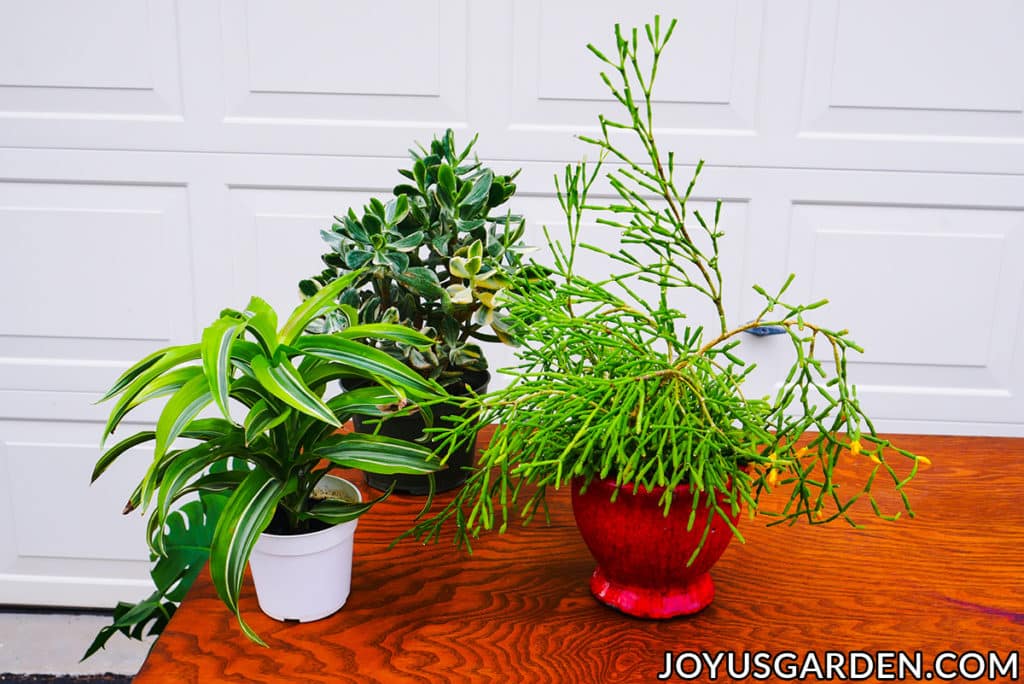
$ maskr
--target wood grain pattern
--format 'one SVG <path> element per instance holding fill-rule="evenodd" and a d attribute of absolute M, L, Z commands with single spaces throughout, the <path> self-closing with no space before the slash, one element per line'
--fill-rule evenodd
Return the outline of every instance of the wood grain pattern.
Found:
<path fill-rule="evenodd" d="M 1020 505 L 1024 439 L 905 436 L 896 443 L 930 457 L 934 463 L 909 490 L 918 518 L 889 523 L 862 517 L 869 527 L 858 531 L 845 526 L 767 528 L 759 521 L 741 521 L 747 544 L 733 543 L 713 571 L 718 593 L 712 606 L 694 617 L 657 622 L 629 618 L 595 603 L 586 586 L 594 564 L 575 529 L 567 490 L 552 498 L 552 526 L 535 525 L 481 538 L 470 557 L 444 542 L 426 548 L 407 540 L 389 551 L 386 546 L 407 527 L 423 501 L 396 496 L 361 519 L 357 533 L 352 594 L 346 607 L 328 619 L 304 625 L 278 623 L 258 612 L 251 583 L 243 591 L 242 606 L 250 623 L 273 647 L 265 650 L 247 641 L 203 574 L 155 646 L 135 682 L 440 682 L 444 681 L 603 682 L 653 681 L 663 669 L 664 651 L 783 651 L 922 650 L 926 661 L 943 651 L 1013 651 L 1024 643 L 1024 512 Z"/>

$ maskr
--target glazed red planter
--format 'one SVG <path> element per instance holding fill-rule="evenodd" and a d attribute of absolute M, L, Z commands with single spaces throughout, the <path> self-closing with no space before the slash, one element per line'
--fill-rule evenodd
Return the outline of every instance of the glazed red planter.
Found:
<path fill-rule="evenodd" d="M 732 529 L 716 514 L 704 547 L 692 565 L 686 566 L 703 533 L 710 511 L 705 505 L 699 508 L 691 530 L 686 530 L 693 499 L 688 486 L 677 487 L 667 518 L 658 502 L 665 488 L 634 490 L 632 485 L 622 487 L 615 502 L 610 501 L 615 485 L 614 480 L 592 480 L 585 493 L 580 493 L 584 478 L 575 478 L 572 483 L 572 502 L 578 529 L 598 565 L 590 581 L 591 592 L 601 602 L 627 614 L 638 617 L 660 619 L 696 613 L 712 603 L 714 587 L 709 571 L 725 550 L 733 536 Z M 730 510 L 725 496 L 718 494 L 718 501 L 724 510 Z M 735 525 L 738 515 L 729 517 Z"/>

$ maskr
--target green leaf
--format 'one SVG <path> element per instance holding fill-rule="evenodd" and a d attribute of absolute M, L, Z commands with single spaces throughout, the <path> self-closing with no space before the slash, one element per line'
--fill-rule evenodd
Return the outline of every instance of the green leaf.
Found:
<path fill-rule="evenodd" d="M 422 398 L 446 394 L 436 381 L 426 379 L 403 364 L 382 351 L 357 342 L 330 335 L 307 335 L 295 343 L 294 348 L 303 354 L 337 362 L 350 368 L 354 374 L 384 382 L 405 393 Z"/>
<path fill-rule="evenodd" d="M 215 441 L 198 445 L 179 454 L 169 466 L 161 479 L 157 501 L 157 507 L 153 514 L 156 518 L 158 531 L 154 538 L 155 549 L 159 555 L 164 555 L 166 551 L 163 529 L 163 522 L 169 514 L 171 505 L 178 497 L 181 489 L 186 486 L 189 480 L 198 475 L 208 466 L 215 461 L 226 457 L 232 448 L 237 449 L 242 447 L 237 441 L 232 444 L 228 442 Z"/>
<path fill-rule="evenodd" d="M 409 267 L 409 258 L 407 254 L 400 252 L 388 252 L 383 255 L 384 259 L 391 268 L 393 273 L 397 274 L 405 272 Z"/>
<path fill-rule="evenodd" d="M 472 278 L 472 274 L 469 272 L 467 259 L 460 256 L 454 256 L 449 262 L 449 270 L 453 276 L 464 279 L 468 279 Z"/>
<path fill-rule="evenodd" d="M 228 404 L 229 389 L 231 380 L 231 349 L 235 340 L 245 328 L 248 323 L 232 318 L 221 318 L 205 329 L 202 335 L 201 350 L 203 369 L 215 400 L 223 415 L 227 420 L 231 420 Z"/>
<path fill-rule="evenodd" d="M 260 645 L 267 646 L 242 618 L 238 603 L 245 568 L 252 550 L 259 536 L 271 521 L 278 503 L 285 490 L 284 483 L 262 470 L 255 470 L 250 473 L 229 499 L 221 515 L 212 539 L 210 559 L 210 574 L 218 595 L 235 614 L 244 633 L 252 640 Z"/>
<path fill-rule="evenodd" d="M 493 172 L 486 170 L 479 176 L 473 184 L 472 189 L 462 202 L 462 206 L 474 205 L 482 202 L 487 199 L 493 179 Z"/>
<path fill-rule="evenodd" d="M 418 248 L 423 242 L 426 234 L 422 231 L 417 231 L 396 241 L 389 243 L 387 248 L 401 252 L 410 252 Z"/>
<path fill-rule="evenodd" d="M 456 178 L 451 166 L 446 163 L 442 163 L 438 170 L 438 185 L 447 192 L 449 196 L 454 196 L 456 191 Z"/>
<path fill-rule="evenodd" d="M 141 431 L 123 440 L 115 445 L 105 452 L 97 462 L 93 471 L 90 482 L 95 482 L 120 455 L 133 447 L 151 440 L 155 439 L 156 435 L 155 431 Z"/>
<path fill-rule="evenodd" d="M 402 222 L 409 213 L 409 207 L 408 198 L 404 195 L 399 195 L 387 203 L 385 207 L 385 221 L 388 225 L 395 226 Z"/>
<path fill-rule="evenodd" d="M 279 354 L 273 364 L 264 357 L 258 357 L 253 360 L 253 370 L 259 383 L 279 399 L 295 409 L 339 428 L 340 424 L 323 401 L 306 386 L 301 376 L 285 355 Z"/>
<path fill-rule="evenodd" d="M 368 323 L 351 326 L 335 334 L 345 339 L 365 339 L 386 340 L 418 348 L 429 348 L 435 341 L 421 333 L 403 325 L 379 323 Z"/>
<path fill-rule="evenodd" d="M 312 504 L 308 511 L 300 514 L 300 519 L 316 519 L 330 525 L 336 525 L 356 519 L 371 509 L 374 505 L 387 499 L 392 492 L 393 487 L 376 498 L 367 502 L 346 502 L 334 500 L 323 500 Z"/>
<path fill-rule="evenodd" d="M 197 375 L 201 374 L 204 370 L 199 366 L 187 366 L 169 371 L 155 379 L 143 388 L 130 403 L 128 407 L 129 410 L 149 400 L 170 394 L 172 394 L 187 382 Z"/>
<path fill-rule="evenodd" d="M 341 467 L 359 468 L 368 472 L 383 474 L 423 474 L 436 471 L 444 467 L 436 461 L 426 461 L 433 454 L 429 448 L 413 443 L 382 436 L 356 433 L 332 435 L 321 441 L 313 450 L 313 456 L 326 459 Z"/>
<path fill-rule="evenodd" d="M 214 400 L 207 379 L 203 376 L 197 376 L 183 385 L 171 398 L 165 406 L 157 422 L 156 431 L 156 443 L 154 451 L 154 458 L 158 459 L 163 455 L 178 436 L 187 428 L 189 423 L 208 405 Z"/>
<path fill-rule="evenodd" d="M 406 269 L 404 272 L 396 274 L 396 279 L 405 287 L 417 295 L 431 299 L 439 299 L 442 295 L 443 289 L 435 272 L 429 268 L 419 266 Z"/>
<path fill-rule="evenodd" d="M 108 419 L 101 437 L 101 446 L 105 441 L 106 437 L 113 433 L 117 426 L 126 414 L 137 404 L 132 404 L 136 397 L 154 380 L 168 370 L 181 363 L 198 359 L 200 355 L 200 344 L 191 344 L 187 345 L 167 348 L 157 361 L 151 364 L 142 372 L 136 375 L 129 385 L 123 389 L 123 393 L 114 406 Z"/>
<path fill-rule="evenodd" d="M 145 371 L 156 363 L 174 347 L 169 347 L 158 350 L 147 356 L 129 368 L 116 380 L 114 384 L 101 398 L 99 402 L 105 401 L 111 398 L 120 392 Z"/>
<path fill-rule="evenodd" d="M 335 298 L 361 275 L 362 271 L 357 270 L 344 275 L 324 287 L 313 296 L 301 303 L 293 312 L 280 331 L 278 338 L 279 344 L 291 345 L 311 321 L 338 307 Z"/>
<path fill-rule="evenodd" d="M 345 265 L 350 269 L 357 269 L 361 268 L 369 262 L 373 257 L 373 253 L 365 250 L 349 250 L 345 256 Z"/>
<path fill-rule="evenodd" d="M 277 342 L 277 315 L 273 308 L 264 300 L 255 296 L 250 299 L 245 312 L 247 316 L 246 328 L 253 333 L 261 347 L 268 356 L 272 356 L 276 350 Z"/>
<path fill-rule="evenodd" d="M 189 485 L 181 489 L 177 494 L 176 499 L 195 492 L 210 493 L 222 493 L 234 491 L 241 483 L 250 471 L 246 470 L 233 470 L 222 472 L 212 472 L 198 478 Z"/>
<path fill-rule="evenodd" d="M 280 411 L 265 400 L 260 399 L 252 408 L 247 415 L 244 422 L 245 438 L 246 445 L 251 444 L 257 436 L 272 429 L 287 420 L 291 413 L 291 409 L 286 406 Z"/>

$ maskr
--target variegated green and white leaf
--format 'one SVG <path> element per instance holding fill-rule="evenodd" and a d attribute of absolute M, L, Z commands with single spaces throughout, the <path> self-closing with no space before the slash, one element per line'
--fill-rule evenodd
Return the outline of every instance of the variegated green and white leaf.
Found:
<path fill-rule="evenodd" d="M 201 352 L 203 368 L 215 401 L 226 419 L 231 420 L 228 404 L 229 391 L 231 380 L 231 360 L 232 348 L 236 340 L 246 327 L 247 323 L 232 317 L 220 318 L 205 329 L 202 335 Z"/>
<path fill-rule="evenodd" d="M 274 478 L 264 470 L 255 470 L 249 474 L 231 496 L 222 512 L 211 543 L 210 566 L 211 578 L 218 594 L 231 611 L 235 613 L 241 628 L 248 637 L 261 645 L 266 645 L 262 640 L 245 622 L 240 613 L 238 602 L 246 564 L 257 539 L 270 522 L 280 499 L 286 492 L 285 483 Z"/>
<path fill-rule="evenodd" d="M 313 450 L 313 455 L 328 460 L 341 467 L 357 468 L 378 474 L 423 474 L 437 471 L 443 467 L 439 462 L 426 460 L 431 456 L 431 450 L 421 445 L 378 435 L 369 435 L 357 433 L 333 435 L 321 441 Z"/>
<path fill-rule="evenodd" d="M 274 428 L 284 422 L 291 414 L 291 408 L 286 406 L 280 407 L 262 399 L 251 408 L 244 421 L 245 441 L 247 446 L 253 442 L 258 436 Z"/>
<path fill-rule="evenodd" d="M 280 354 L 273 364 L 263 356 L 254 358 L 252 366 L 257 380 L 276 397 L 295 409 L 340 428 L 339 423 L 332 412 L 321 399 L 306 386 L 301 376 L 286 357 Z"/>

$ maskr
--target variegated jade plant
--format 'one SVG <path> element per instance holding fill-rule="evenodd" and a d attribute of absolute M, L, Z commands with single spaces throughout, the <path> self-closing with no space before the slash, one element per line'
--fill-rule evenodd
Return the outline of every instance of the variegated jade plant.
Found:
<path fill-rule="evenodd" d="M 497 174 L 470 156 L 476 137 L 460 152 L 456 147 L 453 132 L 449 129 L 442 138 L 433 140 L 429 149 L 412 150 L 413 168 L 398 171 L 410 182 L 396 186 L 388 202 L 372 198 L 360 215 L 351 209 L 321 234 L 332 250 L 321 257 L 327 267 L 320 275 L 298 284 L 303 294 L 312 295 L 320 287 L 359 268 L 361 275 L 340 293 L 341 307 L 321 322 L 324 331 L 338 330 L 355 323 L 402 323 L 431 337 L 433 344 L 425 348 L 387 340 L 379 343 L 380 348 L 445 386 L 462 381 L 466 372 L 488 369 L 479 341 L 510 341 L 502 312 L 502 292 L 521 271 L 523 217 L 496 210 L 515 193 L 514 176 Z"/>
<path fill-rule="evenodd" d="M 234 611 L 244 632 L 254 641 L 263 643 L 240 616 L 238 602 L 244 569 L 257 538 L 273 521 L 275 533 L 298 533 L 351 520 L 366 512 L 376 501 L 361 503 L 310 498 L 316 484 L 332 466 L 351 467 L 384 474 L 433 472 L 439 468 L 425 447 L 403 441 L 366 434 L 337 434 L 337 428 L 354 414 L 378 416 L 390 405 L 444 397 L 443 387 L 361 340 L 388 341 L 424 350 L 434 341 L 403 326 L 383 324 L 356 325 L 334 335 L 305 333 L 308 323 L 337 309 L 337 294 L 363 275 L 357 270 L 331 283 L 298 306 L 279 330 L 277 313 L 263 300 L 253 297 L 244 311 L 225 310 L 203 333 L 200 343 L 164 348 L 138 362 L 122 375 L 103 399 L 117 397 L 102 437 L 107 439 L 132 409 L 152 399 L 169 395 L 155 428 L 129 436 L 104 453 L 92 473 L 95 481 L 125 450 L 153 441 L 153 460 L 124 510 L 150 509 L 146 539 L 156 556 L 166 556 L 171 517 L 183 498 L 192 493 L 221 492 L 229 494 L 214 531 L 209 550 L 211 575 L 220 598 Z M 376 384 L 324 399 L 325 390 L 339 379 L 355 377 L 369 379 Z M 200 417 L 200 411 L 215 404 L 220 417 Z M 243 420 L 233 418 L 234 407 L 245 411 Z"/>

